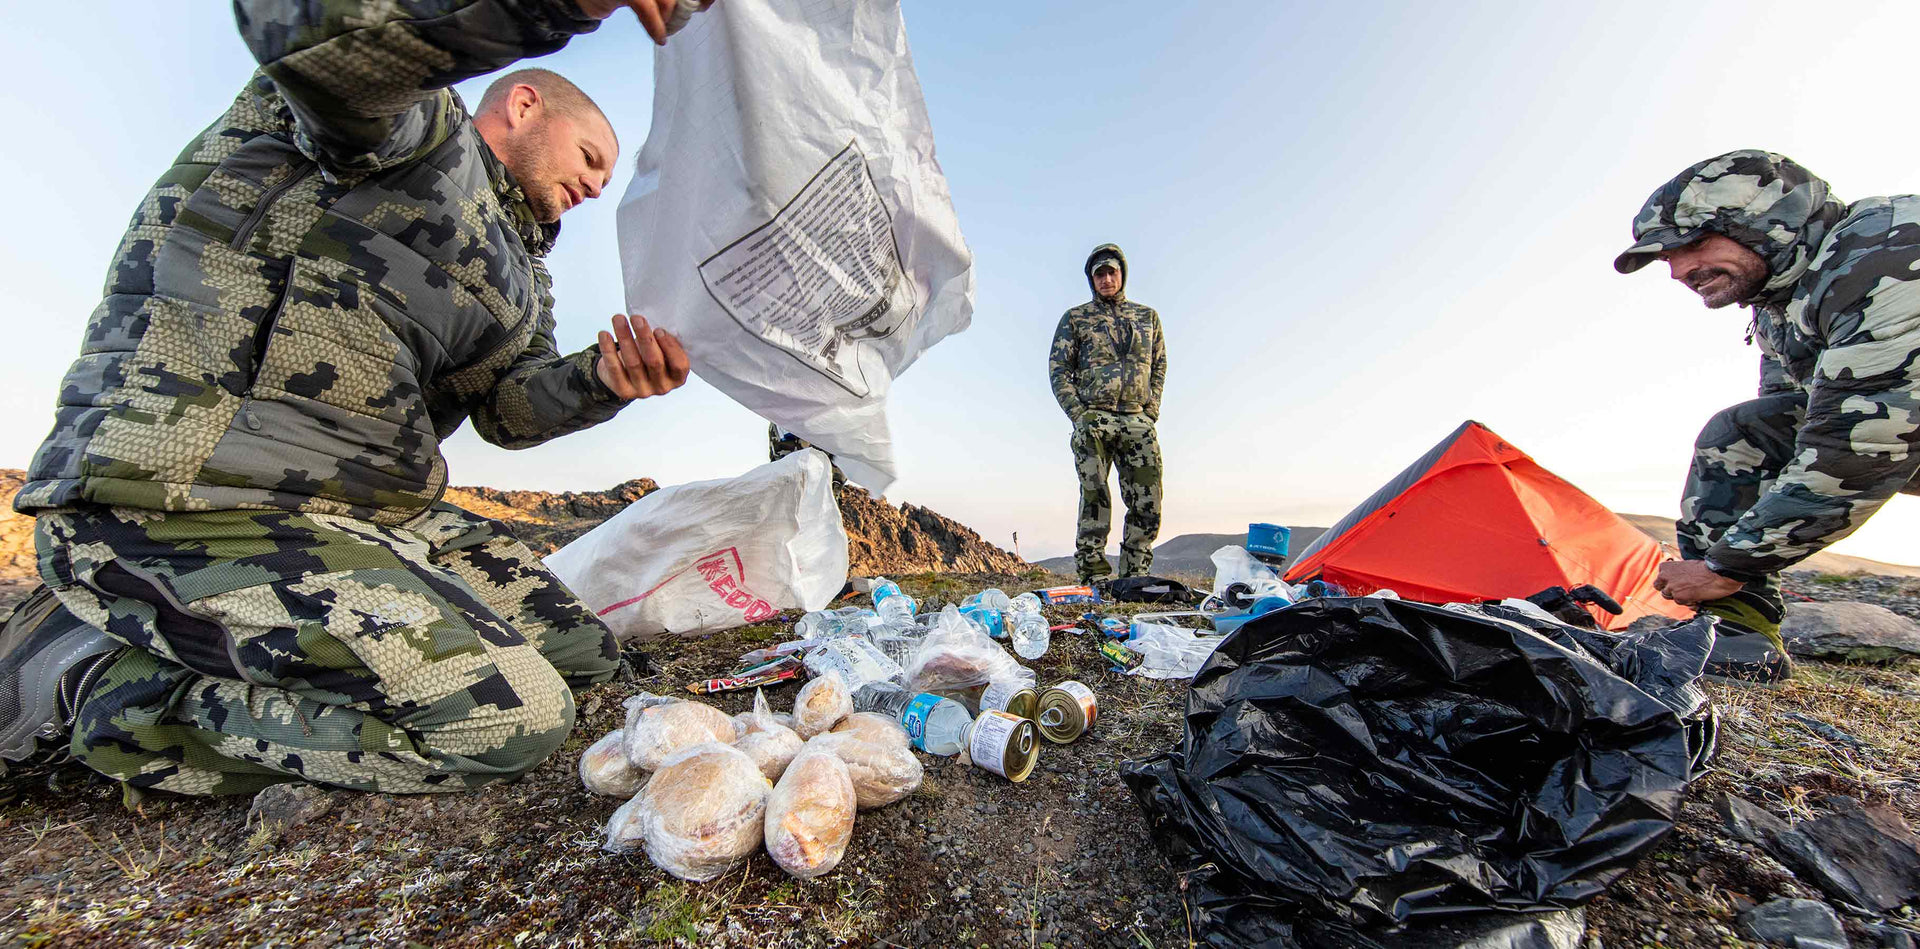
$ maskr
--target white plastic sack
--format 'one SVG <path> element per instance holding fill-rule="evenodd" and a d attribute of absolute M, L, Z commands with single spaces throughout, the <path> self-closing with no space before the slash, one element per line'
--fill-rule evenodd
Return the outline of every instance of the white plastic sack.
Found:
<path fill-rule="evenodd" d="M 1227 587 L 1236 582 L 1248 583 L 1253 599 L 1269 595 L 1279 595 L 1291 600 L 1295 598 L 1292 588 L 1282 580 L 1274 569 L 1262 563 L 1243 547 L 1235 545 L 1227 545 L 1216 550 L 1210 557 L 1216 569 L 1213 584 L 1213 595 L 1223 598 Z"/>
<path fill-rule="evenodd" d="M 847 539 L 831 484 L 830 466 L 820 453 L 809 449 L 760 466 L 735 479 L 689 483 L 656 490 L 545 559 L 546 565 L 622 639 L 707 633 L 765 620 L 783 609 L 817 609 L 826 605 L 845 583 L 848 562 Z"/>
<path fill-rule="evenodd" d="M 835 456 L 846 476 L 880 495 L 897 473 L 884 408 L 891 381 L 933 343 L 968 326 L 973 306 L 972 258 L 959 230 L 909 50 L 898 0 L 724 0 L 699 15 L 655 55 L 653 123 L 616 216 L 629 309 L 680 336 L 696 374 L 740 403 Z"/>

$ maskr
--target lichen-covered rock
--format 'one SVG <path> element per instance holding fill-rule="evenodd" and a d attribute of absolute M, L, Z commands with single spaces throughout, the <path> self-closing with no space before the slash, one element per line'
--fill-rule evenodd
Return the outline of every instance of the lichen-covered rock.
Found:
<path fill-rule="evenodd" d="M 1839 602 L 1797 602 L 1789 605 L 1782 623 L 1781 632 L 1790 653 L 1797 657 L 1865 662 L 1885 662 L 1906 656 L 1920 655 L 1920 625 L 1883 607 L 1861 602 L 1843 601 Z"/>

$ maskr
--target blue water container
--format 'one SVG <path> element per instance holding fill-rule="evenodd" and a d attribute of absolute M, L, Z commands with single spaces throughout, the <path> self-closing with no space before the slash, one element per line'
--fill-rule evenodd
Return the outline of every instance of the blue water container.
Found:
<path fill-rule="evenodd" d="M 1224 634 L 1231 633 L 1246 622 L 1261 615 L 1291 606 L 1291 601 L 1281 596 L 1272 595 L 1261 598 L 1253 602 L 1245 613 L 1232 615 L 1215 615 L 1211 619 L 1217 633 Z"/>
<path fill-rule="evenodd" d="M 1253 523 L 1248 526 L 1246 548 L 1252 554 L 1263 554 L 1280 558 L 1288 557 L 1290 540 L 1290 530 L 1284 526 L 1262 523 Z"/>

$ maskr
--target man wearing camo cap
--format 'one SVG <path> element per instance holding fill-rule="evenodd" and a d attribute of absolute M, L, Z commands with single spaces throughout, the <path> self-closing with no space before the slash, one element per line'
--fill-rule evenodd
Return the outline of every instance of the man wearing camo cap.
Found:
<path fill-rule="evenodd" d="M 1768 360 L 1759 397 L 1725 409 L 1708 420 L 1697 441 L 1676 533 L 1683 560 L 1663 565 L 1656 585 L 1666 596 L 1720 618 L 1722 635 L 1764 635 L 1781 657 L 1750 677 L 1773 678 L 1787 673 L 1778 629 L 1784 610 L 1778 574 L 1850 534 L 1896 493 L 1919 493 L 1920 443 L 1920 196 L 1869 197 L 1847 205 L 1831 194 L 1827 183 L 1783 155 L 1743 149 L 1695 164 L 1653 193 L 1632 223 L 1635 243 L 1614 261 L 1623 274 L 1659 260 L 1712 310 L 1736 304 L 1752 308 L 1752 334 Z"/>
<path fill-rule="evenodd" d="M 1161 517 L 1161 458 L 1155 430 L 1166 373 L 1166 349 L 1159 319 L 1155 310 L 1125 298 L 1127 260 L 1115 244 L 1103 244 L 1093 250 L 1083 265 L 1094 299 L 1066 311 L 1057 327 L 1050 354 L 1050 382 L 1057 401 L 1074 425 L 1071 442 L 1079 483 L 1080 510 L 1077 528 L 1076 570 L 1083 583 L 1111 573 L 1104 551 L 1111 524 L 1111 501 L 1107 484 L 1109 471 L 1117 467 L 1122 498 L 1127 506 L 1118 575 L 1139 576 L 1150 566 Z"/>

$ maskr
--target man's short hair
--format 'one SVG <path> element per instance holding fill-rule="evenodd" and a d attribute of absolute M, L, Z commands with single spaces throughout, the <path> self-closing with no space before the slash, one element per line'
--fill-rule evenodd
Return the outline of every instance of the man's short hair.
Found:
<path fill-rule="evenodd" d="M 502 104 L 515 86 L 523 84 L 535 88 L 550 108 L 561 114 L 570 115 L 594 115 L 611 124 L 597 104 L 571 81 L 550 70 L 535 67 L 521 69 L 502 75 L 489 85 L 480 102 L 478 111 L 483 113 Z"/>

